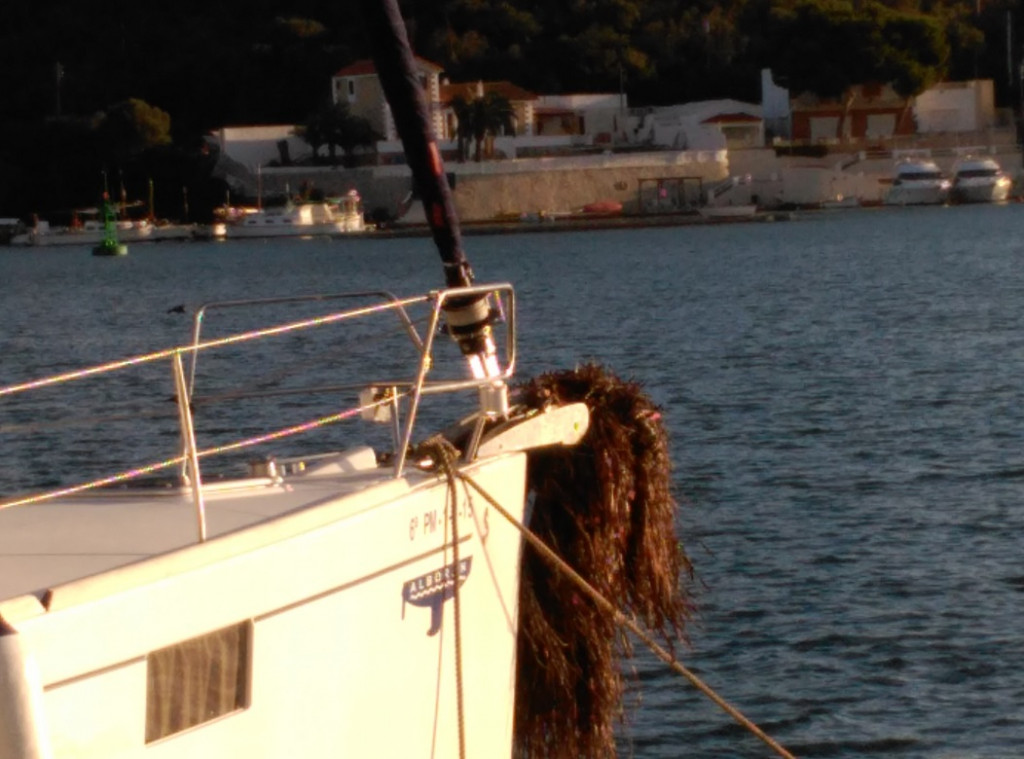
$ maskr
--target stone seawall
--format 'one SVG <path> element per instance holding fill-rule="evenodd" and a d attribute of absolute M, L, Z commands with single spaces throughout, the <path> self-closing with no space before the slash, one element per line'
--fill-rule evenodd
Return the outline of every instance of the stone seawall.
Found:
<path fill-rule="evenodd" d="M 895 164 L 894 157 L 864 157 L 854 153 L 834 153 L 818 158 L 777 156 L 771 148 L 724 151 L 674 151 L 456 163 L 445 165 L 454 182 L 454 199 L 459 218 L 467 222 L 485 222 L 514 216 L 573 211 L 599 201 L 618 201 L 627 215 L 652 211 L 640 206 L 641 186 L 656 190 L 652 182 L 660 180 L 706 191 L 716 185 L 723 191 L 715 201 L 720 205 L 755 204 L 764 209 L 810 206 L 849 197 L 868 204 L 880 202 L 891 180 Z M 363 198 L 364 209 L 371 218 L 392 218 L 407 198 L 412 187 L 411 173 L 405 165 L 348 169 L 325 167 L 266 168 L 262 174 L 264 194 L 296 193 L 306 185 L 330 195 L 356 189 Z M 986 148 L 1021 185 L 1021 154 L 1016 145 Z M 678 212 L 701 202 L 701 198 L 675 196 L 680 186 L 668 187 L 665 206 L 657 199 L 657 212 Z M 935 159 L 943 171 L 951 171 L 956 155 L 936 152 Z M 726 189 L 730 176 L 739 180 Z"/>
<path fill-rule="evenodd" d="M 726 151 L 667 151 L 654 153 L 600 155 L 565 158 L 532 159 L 446 164 L 446 170 L 454 179 L 454 200 L 459 217 L 466 222 L 485 221 L 511 215 L 574 210 L 598 201 L 613 200 L 622 203 L 625 213 L 636 213 L 639 209 L 640 180 L 691 180 L 709 186 L 726 179 L 729 173 Z M 352 168 L 308 167 L 264 169 L 262 173 L 263 191 L 268 195 L 299 191 L 305 185 L 331 195 L 354 189 L 360 193 L 366 213 L 393 215 L 410 192 L 412 181 L 408 166 Z"/>
<path fill-rule="evenodd" d="M 748 149 L 729 152 L 731 174 L 751 177 L 750 181 L 736 188 L 734 195 L 735 202 L 748 202 L 749 197 L 755 199 L 759 206 L 767 209 L 800 206 L 814 206 L 825 202 L 853 198 L 864 204 L 881 203 L 894 175 L 899 155 L 867 155 L 854 152 L 836 152 L 817 158 L 788 156 L 777 156 L 772 149 Z M 921 153 L 935 161 L 940 170 L 951 176 L 957 160 L 963 155 L 985 155 L 994 158 L 1020 187 L 1022 176 L 1021 149 L 1014 144 L 994 144 L 967 149 L 930 149 Z"/>

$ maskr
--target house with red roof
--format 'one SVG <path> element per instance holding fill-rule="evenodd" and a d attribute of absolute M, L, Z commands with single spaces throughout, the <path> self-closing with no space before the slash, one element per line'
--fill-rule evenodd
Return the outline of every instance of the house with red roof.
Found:
<path fill-rule="evenodd" d="M 788 126 L 775 132 L 796 142 L 823 144 L 839 144 L 853 142 L 884 143 L 890 139 L 942 134 L 970 134 L 985 138 L 987 131 L 1001 126 L 999 112 L 995 105 L 993 80 L 971 80 L 959 82 L 940 82 L 912 98 L 901 97 L 889 84 L 866 84 L 850 86 L 841 98 L 824 98 L 808 92 L 785 96 L 788 113 L 774 113 L 777 122 Z M 773 103 L 780 99 L 772 91 Z M 769 71 L 766 80 L 771 85 Z"/>
<path fill-rule="evenodd" d="M 387 141 L 398 140 L 397 132 L 373 62 L 369 58 L 354 62 L 335 73 L 331 81 L 332 99 L 334 103 L 346 103 L 352 115 L 366 118 L 377 132 Z M 414 60 L 419 80 L 431 109 L 431 117 L 434 133 L 440 137 L 445 135 L 445 119 L 440 92 L 440 74 L 443 69 L 437 64 L 417 56 Z"/>
<path fill-rule="evenodd" d="M 625 99 L 620 95 L 586 95 L 540 96 L 509 81 L 483 81 L 452 83 L 441 76 L 442 67 L 423 58 L 416 57 L 415 62 L 431 113 L 434 133 L 442 141 L 456 140 L 457 119 L 449 104 L 458 96 L 471 100 L 491 94 L 501 95 L 510 105 L 513 112 L 513 133 L 498 137 L 523 137 L 539 135 L 579 136 L 605 133 L 609 135 L 620 127 L 612 113 L 622 114 Z M 386 141 L 396 141 L 398 136 L 372 60 L 366 59 L 354 62 L 335 73 L 331 82 L 333 102 L 347 104 L 351 113 L 366 118 Z"/>
<path fill-rule="evenodd" d="M 823 98 L 810 92 L 801 93 L 790 99 L 792 140 L 820 143 L 882 138 L 913 135 L 916 130 L 911 110 L 912 99 L 901 97 L 890 85 L 865 84 L 850 87 L 842 98 Z"/>
<path fill-rule="evenodd" d="M 459 96 L 469 101 L 492 94 L 502 97 L 509 103 L 513 112 L 513 136 L 525 136 L 534 134 L 534 129 L 538 96 L 534 93 L 507 81 L 460 83 L 451 83 L 447 80 L 442 80 L 440 91 L 440 101 L 445 110 L 445 127 L 444 138 L 455 139 L 457 128 L 457 120 L 454 113 L 450 108 L 450 104 L 454 98 Z"/>

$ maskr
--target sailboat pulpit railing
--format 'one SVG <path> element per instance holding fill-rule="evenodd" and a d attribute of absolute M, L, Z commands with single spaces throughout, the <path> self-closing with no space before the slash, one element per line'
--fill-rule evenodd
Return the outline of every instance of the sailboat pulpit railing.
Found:
<path fill-rule="evenodd" d="M 163 488 L 162 493 L 191 491 L 199 542 L 206 539 L 204 490 L 221 484 L 204 485 L 201 463 L 215 457 L 247 450 L 352 418 L 390 424 L 394 454 L 390 459 L 394 478 L 402 477 L 423 403 L 430 397 L 475 391 L 478 425 L 507 411 L 507 385 L 516 365 L 515 297 L 511 285 L 504 283 L 445 289 L 403 299 L 381 290 L 377 291 L 205 303 L 194 314 L 191 343 L 0 388 L 0 417 L 12 420 L 15 401 L 30 392 L 51 388 L 74 397 L 75 389 L 60 386 L 93 378 L 103 378 L 164 361 L 169 361 L 180 443 L 176 454 L 82 483 L 64 484 L 53 489 L 6 500 L 0 495 L 0 509 L 23 506 L 113 486 L 124 486 L 166 470 L 176 470 L 177 489 Z M 359 332 L 352 345 L 332 355 L 318 355 L 319 363 L 331 365 L 318 375 L 342 380 L 299 385 L 270 382 L 253 386 L 223 387 L 208 395 L 199 395 L 199 356 L 232 347 L 251 352 L 271 338 L 307 333 L 371 317 L 392 320 L 391 336 L 411 347 L 412 364 L 390 376 L 363 376 L 360 358 L 379 357 Z M 257 401 L 271 417 L 276 406 L 264 402 L 275 397 L 295 406 L 294 396 L 326 396 L 331 404 L 342 393 L 358 398 L 351 407 L 331 406 L 328 413 L 256 434 L 201 447 L 197 441 L 196 410 L 239 401 Z M 444 368 L 438 361 L 438 335 L 452 334 L 445 310 L 453 300 L 484 297 L 488 303 L 491 324 L 502 327 L 501 365 L 487 377 L 466 377 L 467 367 L 456 347 Z M 206 339 L 201 335 L 209 313 L 219 310 L 311 304 L 337 300 L 370 300 L 369 304 Z M 20 424 L 0 423 L 0 438 L 10 435 L 129 419 L 131 414 L 115 414 L 112 401 L 104 401 L 107 415 Z M 250 475 L 252 482 L 277 482 L 283 467 L 268 466 L 262 476 Z M 347 375 L 331 361 L 337 355 L 360 364 Z M 257 351 L 254 359 L 243 353 L 231 359 L 261 368 L 264 358 Z M 286 351 L 275 349 L 292 368 L 305 368 Z M 399 361 L 390 348 L 382 358 Z M 216 360 L 205 372 L 221 367 Z M 64 404 L 62 408 L 76 407 L 78 403 Z"/>

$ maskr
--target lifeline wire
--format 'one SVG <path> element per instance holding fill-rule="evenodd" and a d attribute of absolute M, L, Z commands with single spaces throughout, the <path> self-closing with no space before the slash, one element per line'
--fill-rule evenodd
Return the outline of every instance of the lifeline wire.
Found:
<path fill-rule="evenodd" d="M 186 459 L 182 454 L 161 461 L 152 463 L 86 483 L 64 487 L 59 490 L 30 495 L 14 500 L 0 502 L 0 510 L 42 502 L 76 494 L 101 487 L 131 480 L 138 477 L 180 464 Z M 275 431 L 234 442 L 197 451 L 197 457 L 202 458 L 247 448 L 295 435 L 350 418 L 366 410 L 378 407 L 390 402 L 390 399 L 383 399 L 376 402 L 315 419 Z"/>

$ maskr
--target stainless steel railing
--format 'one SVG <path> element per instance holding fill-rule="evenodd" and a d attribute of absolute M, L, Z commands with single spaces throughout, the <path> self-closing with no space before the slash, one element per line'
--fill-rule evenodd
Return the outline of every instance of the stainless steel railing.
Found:
<path fill-rule="evenodd" d="M 194 314 L 191 343 L 45 377 L 0 388 L 0 406 L 23 394 L 165 361 L 170 364 L 181 444 L 175 455 L 95 479 L 0 501 L 0 509 L 39 503 L 129 481 L 177 466 L 180 486 L 191 491 L 200 541 L 206 537 L 201 461 L 220 454 L 247 449 L 351 418 L 380 419 L 390 422 L 395 453 L 392 474 L 397 478 L 403 474 L 421 403 L 426 397 L 477 389 L 481 399 L 480 419 L 495 412 L 485 401 L 512 376 L 516 362 L 515 295 L 510 284 L 497 284 L 435 291 L 403 299 L 383 291 L 361 292 L 205 303 Z M 289 334 L 318 329 L 366 317 L 395 315 L 400 331 L 406 335 L 416 357 L 411 378 L 361 378 L 360 382 L 271 389 L 237 389 L 203 397 L 196 395 L 197 368 L 200 356 L 226 346 L 239 346 Z M 356 389 L 363 391 L 357 405 L 268 432 L 204 448 L 197 445 L 194 406 L 241 399 L 267 399 L 299 394 L 331 393 Z M 436 335 L 443 333 L 444 307 L 451 299 L 486 293 L 504 322 L 500 373 L 485 379 L 455 378 L 429 379 L 435 371 Z M 355 299 L 372 301 L 368 304 L 210 339 L 202 340 L 203 328 L 209 314 L 216 311 Z M 5 425 L 0 416 L 0 438 L 18 432 L 18 425 Z M 411 310 L 425 311 L 424 324 L 419 330 Z M 104 418 L 94 417 L 91 423 L 99 425 Z"/>

